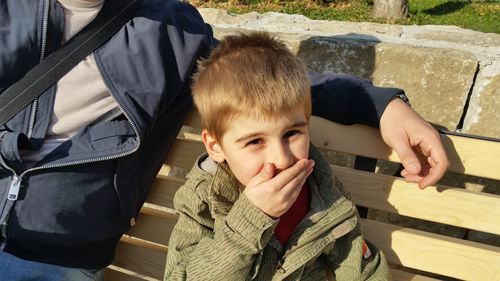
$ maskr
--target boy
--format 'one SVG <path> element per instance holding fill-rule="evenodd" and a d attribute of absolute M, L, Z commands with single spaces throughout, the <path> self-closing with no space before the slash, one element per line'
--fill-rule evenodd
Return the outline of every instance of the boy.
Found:
<path fill-rule="evenodd" d="M 311 112 L 311 101 L 305 65 L 281 43 L 263 32 L 226 37 L 207 60 L 201 62 L 199 72 L 194 76 L 193 97 L 203 121 L 202 139 L 208 154 L 200 157 L 188 175 L 188 180 L 177 192 L 173 203 L 181 216 L 170 238 L 165 280 L 327 280 L 328 273 L 334 272 L 336 280 L 390 280 L 387 264 L 381 252 L 372 246 L 368 246 L 362 236 L 355 207 L 343 190 L 341 184 L 331 173 L 329 166 L 310 143 L 308 123 Z"/>

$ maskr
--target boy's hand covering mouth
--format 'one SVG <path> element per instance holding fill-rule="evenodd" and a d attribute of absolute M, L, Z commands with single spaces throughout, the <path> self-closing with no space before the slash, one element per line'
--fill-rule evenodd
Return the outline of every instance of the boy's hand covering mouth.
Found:
<path fill-rule="evenodd" d="M 307 159 L 301 159 L 289 168 L 281 171 L 275 175 L 275 169 L 274 165 L 270 163 L 266 163 L 258 174 L 251 179 L 243 192 L 252 203 L 269 216 L 273 218 L 278 218 L 290 208 L 297 198 L 308 176 L 312 173 L 315 161 Z"/>

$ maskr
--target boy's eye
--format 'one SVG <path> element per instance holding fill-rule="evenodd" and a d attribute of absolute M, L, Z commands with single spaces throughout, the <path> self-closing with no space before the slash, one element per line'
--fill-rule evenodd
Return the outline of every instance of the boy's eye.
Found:
<path fill-rule="evenodd" d="M 262 144 L 263 142 L 263 140 L 259 138 L 255 139 L 254 139 L 248 142 L 247 142 L 245 146 L 254 145 Z"/>
<path fill-rule="evenodd" d="M 289 131 L 284 134 L 284 138 L 286 139 L 291 137 L 295 135 L 300 133 L 300 131 L 296 130 L 293 130 Z"/>

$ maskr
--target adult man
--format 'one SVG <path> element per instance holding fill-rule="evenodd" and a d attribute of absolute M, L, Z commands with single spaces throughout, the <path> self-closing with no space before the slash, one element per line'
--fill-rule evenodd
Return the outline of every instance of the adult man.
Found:
<path fill-rule="evenodd" d="M 2 236 L 0 250 L 0 276 L 9 280 L 23 280 L 29 278 L 40 280 L 96 280 L 101 277 L 100 270 L 111 262 L 116 244 L 122 234 L 131 226 L 151 183 L 191 106 L 188 83 L 196 59 L 207 54 L 216 42 L 209 27 L 203 21 L 195 9 L 187 4 L 173 0 L 138 0 L 139 4 L 134 18 L 109 40 L 67 74 L 57 83 L 0 128 L 0 203 Z M 436 132 L 403 102 L 395 97 L 403 91 L 375 87 L 363 80 L 352 77 L 312 74 L 314 113 L 344 123 L 360 122 L 380 127 L 385 140 L 398 151 L 406 168 L 403 173 L 407 179 L 418 182 L 423 186 L 436 182 L 446 170 L 447 160 Z M 3 0 L 0 5 L 0 93 L 20 78 L 30 69 L 91 21 L 105 4 L 103 0 L 47 0 L 33 1 Z M 410 145 L 418 147 L 430 158 L 431 169 L 422 169 Z M 122 112 L 122 116 L 106 121 L 105 117 L 116 111 Z"/>

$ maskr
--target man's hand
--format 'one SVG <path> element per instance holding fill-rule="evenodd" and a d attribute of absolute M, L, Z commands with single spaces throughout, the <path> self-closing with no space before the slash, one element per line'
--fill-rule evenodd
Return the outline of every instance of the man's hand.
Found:
<path fill-rule="evenodd" d="M 380 120 L 380 129 L 383 140 L 398 153 L 404 168 L 401 174 L 407 181 L 418 183 L 420 188 L 424 188 L 437 182 L 444 174 L 449 166 L 449 162 L 437 131 L 401 100 L 397 97 L 388 104 Z"/>
<path fill-rule="evenodd" d="M 301 159 L 292 166 L 274 176 L 274 164 L 266 163 L 261 171 L 254 177 L 250 181 L 243 192 L 249 200 L 261 210 L 269 216 L 273 218 L 278 218 L 290 208 L 297 198 L 306 179 L 313 172 L 314 160 Z"/>

